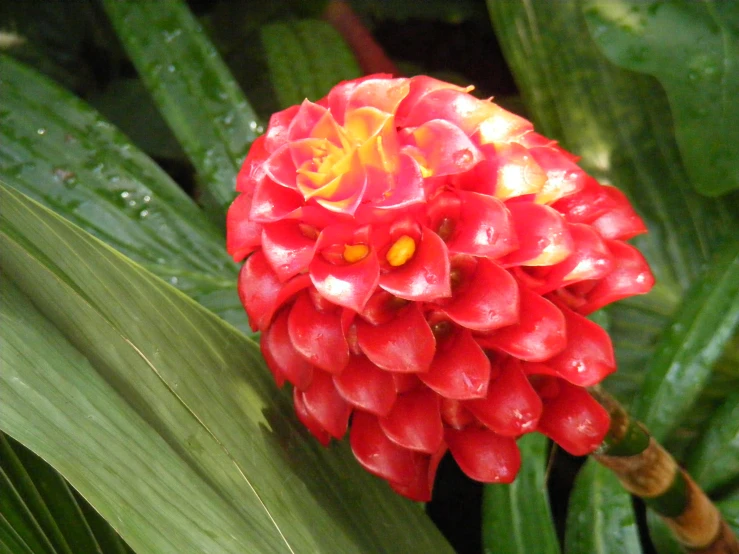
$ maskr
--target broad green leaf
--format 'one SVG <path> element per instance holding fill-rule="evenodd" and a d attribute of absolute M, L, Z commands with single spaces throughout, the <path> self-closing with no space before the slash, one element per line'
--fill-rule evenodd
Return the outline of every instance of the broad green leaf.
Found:
<path fill-rule="evenodd" d="M 691 475 L 703 488 L 709 492 L 724 485 L 732 483 L 739 483 L 739 393 L 735 393 L 718 409 L 708 423 L 705 432 L 689 456 L 687 468 Z"/>
<path fill-rule="evenodd" d="M 585 0 L 585 12 L 587 21 L 595 41 L 609 59 L 621 67 L 656 77 L 665 88 L 675 122 L 675 132 L 684 165 L 697 191 L 715 196 L 739 187 L 739 155 L 735 146 L 739 141 L 739 104 L 735 101 L 739 86 L 739 3 L 719 0 L 690 1 L 686 0 Z"/>
<path fill-rule="evenodd" d="M 388 19 L 402 21 L 410 19 L 426 19 L 442 21 L 455 24 L 470 20 L 478 20 L 484 18 L 484 7 L 473 0 L 426 0 L 422 2 L 410 2 L 403 0 L 351 0 L 351 4 L 355 11 L 379 20 Z"/>
<path fill-rule="evenodd" d="M 44 204 L 188 294 L 246 332 L 248 327 L 235 290 L 237 268 L 226 255 L 223 234 L 209 222 L 202 212 L 154 162 L 134 146 L 117 130 L 83 102 L 32 70 L 6 57 L 0 56 L 0 90 L 3 100 L 0 111 L 0 176 L 12 186 Z"/>
<path fill-rule="evenodd" d="M 29 522 L 44 536 L 43 540 L 53 552 L 74 554 L 82 552 L 93 554 L 123 553 L 128 552 L 127 547 L 106 523 L 107 531 L 111 538 L 110 545 L 116 544 L 119 549 L 105 548 L 97 541 L 90 524 L 87 514 L 83 514 L 83 508 L 89 508 L 85 501 L 74 496 L 71 489 L 64 479 L 46 463 L 31 452 L 10 438 L 0 433 L 0 468 L 9 481 L 14 493 L 20 501 L 15 505 L 22 509 L 23 520 Z M 0 510 L 9 520 L 8 513 L 4 509 Z M 3 496 L 5 500 L 11 496 Z"/>
<path fill-rule="evenodd" d="M 515 481 L 510 484 L 485 485 L 483 496 L 483 545 L 485 554 L 526 554 L 534 552 L 545 554 L 552 554 L 560 551 L 550 509 L 545 480 L 545 471 L 548 440 L 543 435 L 534 433 L 523 436 L 518 442 L 522 459 L 522 467 Z"/>
<path fill-rule="evenodd" d="M 647 519 L 650 538 L 656 549 L 659 554 L 687 554 L 686 549 L 679 543 L 670 529 L 658 515 L 653 510 L 647 510 Z"/>
<path fill-rule="evenodd" d="M 488 6 L 500 43 L 539 131 L 562 142 L 563 146 L 582 157 L 581 165 L 601 181 L 619 186 L 632 200 L 649 227 L 649 233 L 634 241 L 649 261 L 658 280 L 658 286 L 647 296 L 623 301 L 608 311 L 620 371 L 605 384 L 614 383 L 614 390 L 627 405 L 639 388 L 650 345 L 670 322 L 670 315 L 682 295 L 724 241 L 739 235 L 739 213 L 735 210 L 739 197 L 735 192 L 719 201 L 704 197 L 694 192 L 681 165 L 668 104 L 663 92 L 654 78 L 619 69 L 605 59 L 591 39 L 578 1 L 564 0 L 555 3 L 514 0 L 503 2 L 488 0 Z"/>
<path fill-rule="evenodd" d="M 361 77 L 361 72 L 353 55 L 337 31 L 326 22 L 306 19 L 288 22 L 277 22 L 266 25 L 261 29 L 261 39 L 266 55 L 271 80 L 280 104 L 283 108 L 302 103 L 306 98 L 315 102 L 328 93 L 331 88 L 340 81 Z"/>
<path fill-rule="evenodd" d="M 235 177 L 249 146 L 262 130 L 254 112 L 220 56 L 183 0 L 163 0 L 155 2 L 140 0 L 125 2 L 105 0 L 104 5 L 120 39 L 164 117 L 198 172 L 199 179 L 218 220 L 222 220 L 226 209 L 235 196 Z"/>
<path fill-rule="evenodd" d="M 570 554 L 638 554 L 642 552 L 631 499 L 614 474 L 591 458 L 585 464 L 578 474 L 569 501 L 565 539 L 565 553 Z"/>
<path fill-rule="evenodd" d="M 724 518 L 729 525 L 733 532 L 739 536 L 739 489 L 738 489 L 724 499 L 716 503 Z"/>
<path fill-rule="evenodd" d="M 449 552 L 449 547 L 424 514 L 358 466 L 345 443 L 324 450 L 293 417 L 289 396 L 277 392 L 256 344 L 159 279 L 39 205 L 3 185 L 0 189 L 2 206 L 0 263 L 7 276 L 2 292 L 3 372 L 0 376 L 0 428 L 50 462 L 107 519 L 136 552 L 339 552 L 410 551 Z"/>
<path fill-rule="evenodd" d="M 670 433 L 688 414 L 710 377 L 713 364 L 721 355 L 727 342 L 733 336 L 739 320 L 739 240 L 729 241 L 706 271 L 703 277 L 696 281 L 686 295 L 676 314 L 672 324 L 657 345 L 646 371 L 644 383 L 634 405 L 633 414 L 650 429 L 651 434 L 659 441 L 664 441 Z"/>

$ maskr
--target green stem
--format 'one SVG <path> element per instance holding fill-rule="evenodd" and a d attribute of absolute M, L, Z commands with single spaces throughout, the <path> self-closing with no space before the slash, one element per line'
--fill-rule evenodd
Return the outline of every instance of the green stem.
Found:
<path fill-rule="evenodd" d="M 739 542 L 719 513 L 718 509 L 684 470 L 679 467 L 673 457 L 653 438 L 642 424 L 631 419 L 623 407 L 612 397 L 600 389 L 594 389 L 590 392 L 606 408 L 611 418 L 611 425 L 601 447 L 594 455 L 595 460 L 613 471 L 628 491 L 644 500 L 647 505 L 662 517 L 681 543 L 691 552 L 706 554 L 739 554 Z"/>

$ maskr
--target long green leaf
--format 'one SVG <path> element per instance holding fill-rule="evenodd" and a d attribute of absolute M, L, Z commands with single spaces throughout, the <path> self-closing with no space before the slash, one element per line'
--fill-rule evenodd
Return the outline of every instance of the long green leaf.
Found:
<path fill-rule="evenodd" d="M 143 0 L 124 2 L 105 0 L 104 5 L 120 39 L 163 115 L 198 172 L 202 186 L 222 218 L 228 205 L 235 196 L 235 177 L 250 144 L 261 131 L 256 115 L 212 43 L 183 0 L 163 0 L 154 2 Z"/>
<path fill-rule="evenodd" d="M 510 484 L 501 484 L 487 485 L 484 490 L 483 501 L 483 533 L 484 553 L 489 554 L 526 554 L 534 552 L 545 554 L 552 554 L 560 551 L 554 527 L 546 489 L 545 474 L 547 438 L 539 434 L 530 434 L 521 438 L 518 442 L 522 458 L 522 467 L 515 481 Z"/>
<path fill-rule="evenodd" d="M 739 535 L 739 488 L 731 494 L 717 503 L 717 505 L 723 516 L 729 525 L 733 532 Z"/>
<path fill-rule="evenodd" d="M 266 25 L 261 30 L 261 39 L 266 55 L 271 80 L 281 106 L 285 108 L 300 103 L 305 99 L 315 101 L 325 95 L 339 81 L 357 78 L 362 74 L 353 55 L 337 31 L 327 23 L 319 20 L 301 20 L 292 22 L 277 22 Z"/>
<path fill-rule="evenodd" d="M 9 478 L 13 488 L 22 500 L 28 514 L 26 518 L 33 520 L 56 552 L 63 553 L 89 552 L 91 554 L 103 554 L 81 510 L 68 485 L 60 475 L 36 456 L 8 437 L 0 433 L 0 463 L 4 473 Z"/>
<path fill-rule="evenodd" d="M 638 554 L 642 552 L 631 498 L 611 471 L 598 464 L 595 460 L 589 459 L 578 474 L 569 502 L 565 538 L 565 553 L 570 554 Z"/>
<path fill-rule="evenodd" d="M 0 427 L 53 464 L 138 552 L 288 552 L 449 551 L 449 547 L 423 513 L 357 466 L 346 444 L 325 449 L 316 443 L 293 417 L 289 398 L 277 392 L 254 343 L 166 284 L 75 227 L 11 189 L 0 187 L 3 209 L 0 227 L 2 268 L 28 298 L 9 286 L 3 288 L 3 333 L 8 347 L 1 351 L 6 368 L 0 388 Z"/>
<path fill-rule="evenodd" d="M 96 112 L 69 93 L 42 76 L 7 57 L 0 56 L 0 90 L 3 100 L 0 111 L 0 176 L 15 188 L 32 197 L 143 265 L 243 330 L 249 330 L 235 290 L 236 267 L 227 257 L 222 233 L 209 222 L 202 212 L 160 168 Z"/>
<path fill-rule="evenodd" d="M 739 187 L 739 155 L 735 146 L 739 141 L 739 105 L 735 100 L 739 83 L 739 3 L 710 0 L 698 2 L 683 0 L 587 0 L 585 4 L 587 21 L 596 42 L 610 60 L 621 67 L 655 76 L 665 88 L 675 121 L 675 133 L 685 167 L 696 189 L 705 194 L 717 195 Z"/>
<path fill-rule="evenodd" d="M 713 364 L 720 356 L 739 323 L 739 239 L 727 243 L 701 279 L 697 280 L 686 296 L 676 315 L 673 323 L 659 343 L 647 369 L 644 384 L 634 406 L 634 415 L 648 426 L 652 435 L 659 441 L 664 441 L 672 430 L 683 420 L 697 399 L 710 377 Z"/>
<path fill-rule="evenodd" d="M 670 528 L 666 524 L 653 510 L 647 510 L 647 519 L 650 538 L 656 549 L 659 554 L 686 554 L 686 549 L 678 542 Z"/>
<path fill-rule="evenodd" d="M 739 484 L 739 392 L 727 399 L 725 403 L 715 412 L 698 444 L 692 451 L 688 461 L 687 468 L 691 475 L 705 490 L 709 491 L 730 483 Z"/>

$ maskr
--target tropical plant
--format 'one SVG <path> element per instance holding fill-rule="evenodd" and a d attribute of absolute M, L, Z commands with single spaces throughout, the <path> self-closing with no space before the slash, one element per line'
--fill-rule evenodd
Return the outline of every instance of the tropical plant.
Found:
<path fill-rule="evenodd" d="M 619 369 L 602 383 L 665 446 L 715 502 L 734 533 L 739 532 L 739 195 L 739 106 L 732 97 L 739 88 L 739 7 L 729 2 L 567 0 L 555 3 L 518 0 L 397 2 L 351 1 L 394 60 L 390 61 L 343 1 L 212 2 L 87 0 L 73 3 L 1 3 L 0 8 L 0 270 L 2 276 L 0 381 L 0 551 L 12 553 L 317 552 L 683 552 L 663 521 L 632 499 L 606 467 L 561 453 L 539 434 L 519 439 L 523 463 L 516 482 L 479 486 L 463 481 L 450 458 L 442 461 L 433 499 L 423 510 L 360 468 L 347 443 L 318 444 L 293 414 L 291 392 L 275 387 L 236 292 L 238 269 L 225 251 L 225 219 L 241 164 L 271 113 L 307 99 L 318 100 L 337 82 L 398 65 L 406 73 L 429 73 L 461 84 L 480 82 L 483 95 L 498 92 L 509 70 L 484 60 L 476 36 L 495 52 L 493 30 L 517 84 L 499 102 L 531 118 L 539 131 L 581 156 L 580 166 L 599 180 L 622 189 L 650 230 L 632 241 L 649 261 L 658 282 L 649 294 L 624 300 L 591 315 L 612 337 Z M 447 33 L 467 39 L 459 56 L 419 55 Z M 679 515 L 680 494 L 654 507 L 658 513 Z M 454 516 L 464 520 L 463 534 L 454 533 Z M 594 392 L 607 407 L 610 401 L 603 391 Z"/>

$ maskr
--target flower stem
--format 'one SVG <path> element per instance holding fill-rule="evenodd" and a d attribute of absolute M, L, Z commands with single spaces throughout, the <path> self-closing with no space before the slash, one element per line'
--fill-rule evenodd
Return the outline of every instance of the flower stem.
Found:
<path fill-rule="evenodd" d="M 739 554 L 739 542 L 716 507 L 702 490 L 683 469 L 678 466 L 675 460 L 648 432 L 640 422 L 632 420 L 623 407 L 612 397 L 597 387 L 589 392 L 607 409 L 611 418 L 611 426 L 600 448 L 593 456 L 600 463 L 613 471 L 628 491 L 644 500 L 647 505 L 661 516 L 680 542 L 691 552 L 705 554 Z"/>
<path fill-rule="evenodd" d="M 398 76 L 400 72 L 381 47 L 375 40 L 370 32 L 348 3 L 343 0 L 330 0 L 323 16 L 339 33 L 353 51 L 364 74 L 387 73 Z"/>

